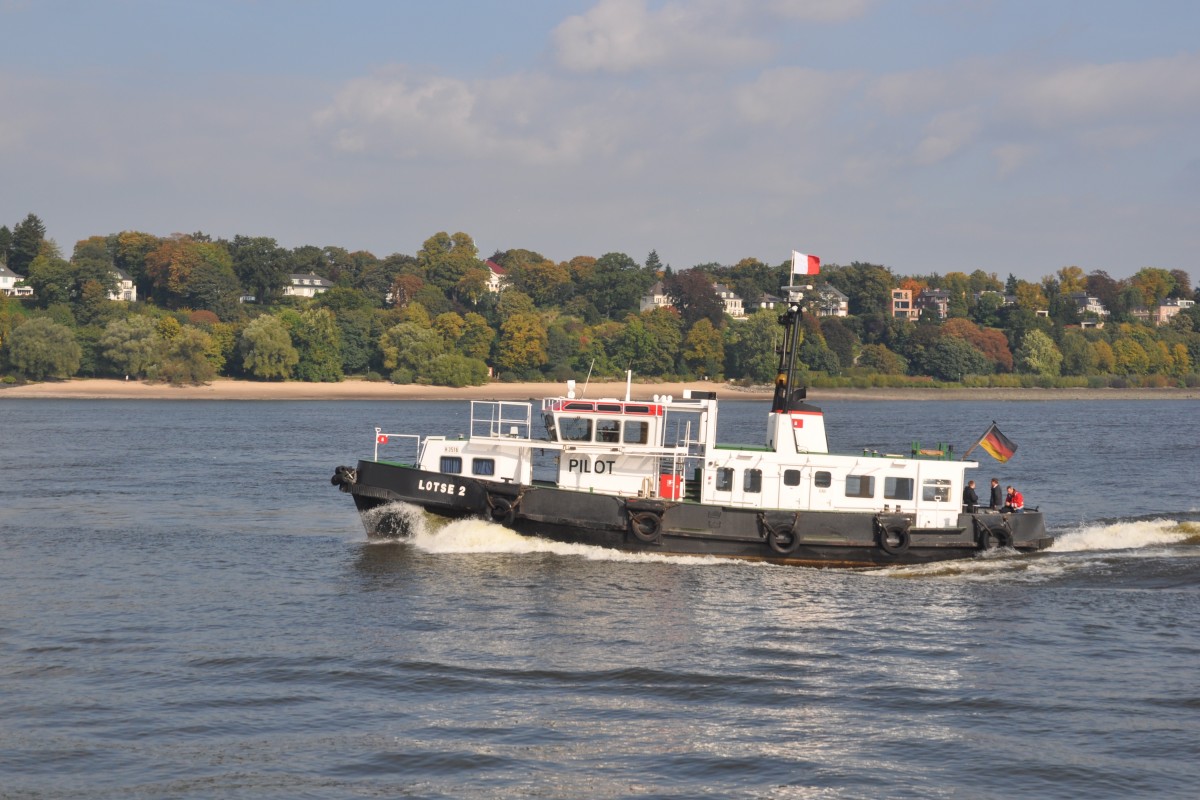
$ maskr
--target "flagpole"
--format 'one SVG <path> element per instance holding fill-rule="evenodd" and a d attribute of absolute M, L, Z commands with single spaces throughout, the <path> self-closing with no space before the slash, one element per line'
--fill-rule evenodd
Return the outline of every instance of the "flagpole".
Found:
<path fill-rule="evenodd" d="M 961 460 L 966 461 L 969 454 L 978 447 L 996 425 L 994 419 L 989 428 L 981 438 L 964 453 Z"/>

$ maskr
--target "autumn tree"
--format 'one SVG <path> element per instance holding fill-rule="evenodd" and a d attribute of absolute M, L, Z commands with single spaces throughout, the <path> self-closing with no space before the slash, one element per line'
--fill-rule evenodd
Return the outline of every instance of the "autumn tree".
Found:
<path fill-rule="evenodd" d="M 668 275 L 663 281 L 664 291 L 682 318 L 685 328 L 690 328 L 700 320 L 707 320 L 714 329 L 720 327 L 724 320 L 724 303 L 717 293 L 711 277 L 698 269 L 690 269 Z"/>
<path fill-rule="evenodd" d="M 497 344 L 496 363 L 499 368 L 520 376 L 525 376 L 547 363 L 548 335 L 539 315 L 532 313 L 518 313 L 508 318 L 501 326 L 499 340 Z"/>
<path fill-rule="evenodd" d="M 152 295 L 157 303 L 168 308 L 186 307 L 212 310 L 220 315 L 226 315 L 236 307 L 240 290 L 229 253 L 222 244 L 197 240 L 190 236 L 178 235 L 162 241 L 161 245 L 146 256 L 146 271 L 152 283 Z"/>

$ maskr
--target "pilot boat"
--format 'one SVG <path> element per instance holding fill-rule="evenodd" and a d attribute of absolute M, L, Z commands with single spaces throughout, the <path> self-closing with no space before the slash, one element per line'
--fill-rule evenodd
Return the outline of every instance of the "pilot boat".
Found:
<path fill-rule="evenodd" d="M 392 433 L 376 427 L 374 457 L 336 468 L 331 482 L 353 498 L 370 537 L 402 537 L 411 533 L 414 508 L 443 519 L 482 518 L 526 536 L 641 553 L 735 558 L 804 566 L 870 568 L 968 558 L 1001 548 L 1027 553 L 1050 546 L 1042 514 L 1035 509 L 1016 513 L 963 507 L 961 500 L 967 471 L 979 467 L 976 461 L 957 460 L 948 444 L 895 455 L 868 450 L 845 454 L 829 453 L 823 411 L 809 402 L 798 380 L 803 287 L 785 287 L 788 307 L 778 320 L 784 329 L 777 376 L 761 445 L 720 444 L 716 392 L 685 391 L 682 397 L 660 396 L 634 400 L 628 381 L 624 398 L 584 398 L 569 381 L 566 393 L 539 402 L 471 401 L 467 433 L 456 436 Z"/>

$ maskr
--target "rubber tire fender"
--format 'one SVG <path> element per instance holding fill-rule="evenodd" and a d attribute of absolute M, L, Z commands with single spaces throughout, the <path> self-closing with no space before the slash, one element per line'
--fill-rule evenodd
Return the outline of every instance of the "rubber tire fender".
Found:
<path fill-rule="evenodd" d="M 507 524 L 512 522 L 514 514 L 514 503 L 507 498 L 503 497 L 489 497 L 490 515 L 493 521 L 499 524 Z"/>
<path fill-rule="evenodd" d="M 631 515 L 629 526 L 631 533 L 640 541 L 646 543 L 653 543 L 659 540 L 662 525 L 660 516 L 650 512 L 638 512 Z"/>
<path fill-rule="evenodd" d="M 790 555 L 796 551 L 800 543 L 800 537 L 791 525 L 780 529 L 772 528 L 768 530 L 766 538 L 768 544 L 773 551 L 780 555 Z"/>
<path fill-rule="evenodd" d="M 911 536 L 907 528 L 897 525 L 893 525 L 886 527 L 880 528 L 877 538 L 880 549 L 889 555 L 894 556 L 902 555 L 907 552 L 911 543 Z M 891 540 L 892 536 L 896 539 L 894 544 Z"/>

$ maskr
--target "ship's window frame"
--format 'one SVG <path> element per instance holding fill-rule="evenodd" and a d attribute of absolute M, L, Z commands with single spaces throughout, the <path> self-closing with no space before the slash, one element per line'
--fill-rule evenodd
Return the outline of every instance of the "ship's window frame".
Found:
<path fill-rule="evenodd" d="M 616 413 L 622 413 L 622 406 L 618 403 L 597 403 L 596 408 L 597 412 Z"/>
<path fill-rule="evenodd" d="M 914 490 L 915 482 L 913 478 L 897 476 L 886 476 L 884 483 L 884 499 L 901 500 L 912 500 L 914 496 Z"/>
<path fill-rule="evenodd" d="M 595 441 L 603 443 L 618 443 L 620 439 L 620 420 L 608 418 L 601 418 L 596 421 L 595 430 Z"/>
<path fill-rule="evenodd" d="M 762 489 L 762 470 L 758 468 L 746 468 L 743 472 L 743 491 L 747 493 L 761 493 Z"/>
<path fill-rule="evenodd" d="M 551 412 L 544 415 L 544 420 L 548 436 L 550 441 L 558 441 L 558 436 L 554 416 Z"/>
<path fill-rule="evenodd" d="M 592 440 L 592 418 L 577 416 L 563 416 L 558 419 L 559 434 L 563 442 L 588 442 Z"/>
<path fill-rule="evenodd" d="M 814 478 L 813 482 L 815 487 L 820 488 L 829 488 L 832 484 L 832 474 L 828 471 L 822 470 L 814 472 Z"/>
<path fill-rule="evenodd" d="M 623 441 L 626 444 L 648 444 L 649 422 L 642 420 L 627 420 L 624 422 Z"/>
<path fill-rule="evenodd" d="M 875 489 L 875 478 L 871 475 L 847 475 L 845 482 L 845 496 L 857 498 L 873 498 Z"/>
<path fill-rule="evenodd" d="M 716 476 L 715 489 L 717 491 L 727 492 L 732 491 L 733 487 L 734 472 L 733 468 L 727 467 L 718 467 L 715 472 Z"/>
<path fill-rule="evenodd" d="M 472 474 L 483 476 L 495 476 L 495 458 L 472 458 Z"/>
<path fill-rule="evenodd" d="M 949 479 L 931 478 L 923 481 L 922 486 L 922 500 L 927 502 L 950 503 L 951 483 Z"/>
<path fill-rule="evenodd" d="M 791 487 L 800 486 L 801 470 L 788 469 L 784 471 L 784 485 Z"/>
<path fill-rule="evenodd" d="M 441 455 L 439 465 L 439 472 L 446 474 L 462 474 L 462 469 L 463 465 L 461 456 L 457 456 Z"/>

